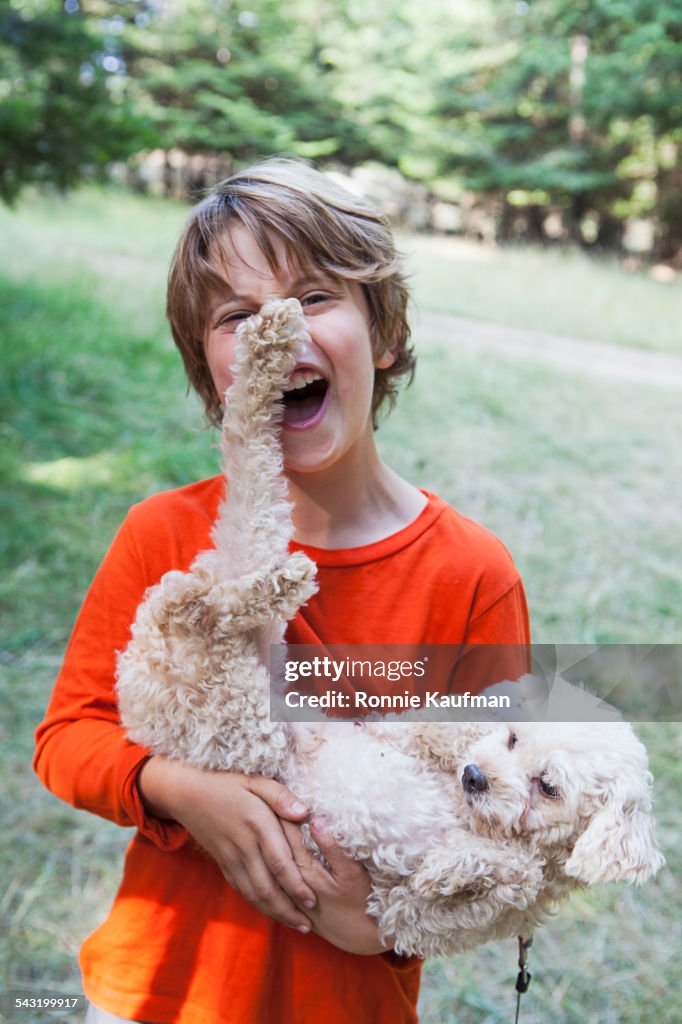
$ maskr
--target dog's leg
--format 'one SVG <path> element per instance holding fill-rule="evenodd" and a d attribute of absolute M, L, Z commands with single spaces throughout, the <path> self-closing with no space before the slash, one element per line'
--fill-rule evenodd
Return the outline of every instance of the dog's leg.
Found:
<path fill-rule="evenodd" d="M 512 841 L 498 842 L 460 830 L 453 830 L 444 840 L 431 848 L 413 875 L 411 881 L 414 892 L 426 900 L 455 896 L 469 904 L 495 891 L 499 900 L 520 907 L 525 907 L 538 890 L 542 878 L 539 868 L 542 862 L 526 847 Z"/>
<path fill-rule="evenodd" d="M 500 844 L 460 831 L 454 831 L 431 849 L 415 872 L 399 884 L 374 886 L 368 909 L 378 920 L 382 934 L 391 936 L 400 951 L 424 955 L 439 955 L 464 950 L 493 935 L 497 922 L 520 920 L 542 888 L 542 861 L 517 844 Z"/>
<path fill-rule="evenodd" d="M 297 300 L 271 301 L 241 326 L 233 384 L 226 397 L 222 449 L 229 490 L 214 529 L 215 550 L 199 554 L 188 573 L 170 572 L 151 590 L 138 610 L 130 645 L 119 658 L 118 689 L 121 718 L 132 739 L 162 753 L 210 768 L 219 767 L 277 775 L 286 745 L 286 726 L 268 722 L 268 644 L 282 639 L 283 625 L 315 591 L 315 566 L 302 552 L 288 553 L 293 530 L 279 437 L 281 410 L 277 405 L 295 364 L 297 345 L 306 333 L 301 307 Z"/>
<path fill-rule="evenodd" d="M 240 325 L 233 384 L 226 394 L 221 446 L 228 491 L 214 529 L 213 538 L 221 563 L 221 575 L 235 578 L 262 572 L 265 565 L 284 566 L 293 532 L 291 511 L 279 437 L 282 411 L 280 401 L 296 363 L 299 344 L 309 337 L 300 304 L 294 299 L 269 301 L 258 314 Z M 309 578 L 314 574 L 314 566 L 309 562 Z M 299 554 L 297 563 L 307 557 Z M 306 586 L 304 599 L 310 596 Z"/>

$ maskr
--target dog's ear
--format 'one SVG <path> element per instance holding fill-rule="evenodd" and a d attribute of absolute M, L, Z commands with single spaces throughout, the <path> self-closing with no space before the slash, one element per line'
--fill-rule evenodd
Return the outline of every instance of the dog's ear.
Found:
<path fill-rule="evenodd" d="M 603 808 L 595 813 L 584 832 L 579 838 L 565 867 L 566 874 L 588 885 L 614 881 L 632 882 L 642 884 L 655 874 L 666 862 L 657 847 L 648 797 L 624 802 L 613 799 L 607 800 Z"/>

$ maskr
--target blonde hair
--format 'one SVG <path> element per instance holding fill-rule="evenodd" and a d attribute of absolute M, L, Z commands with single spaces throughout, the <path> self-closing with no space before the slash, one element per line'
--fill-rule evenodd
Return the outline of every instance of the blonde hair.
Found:
<path fill-rule="evenodd" d="M 222 414 L 221 399 L 216 392 L 207 363 L 204 346 L 210 295 L 225 283 L 210 261 L 235 224 L 242 224 L 255 238 L 274 274 L 280 270 L 272 240 L 274 236 L 282 241 L 289 264 L 304 270 L 314 268 L 342 280 L 361 284 L 369 307 L 371 337 L 375 359 L 390 349 L 395 358 L 390 368 L 376 368 L 372 409 L 375 426 L 380 405 L 393 405 L 401 378 L 413 379 L 415 364 L 407 318 L 408 289 L 387 219 L 366 201 L 348 192 L 319 171 L 295 160 L 271 159 L 237 172 L 217 185 L 210 195 L 193 209 L 180 238 L 170 268 L 167 295 L 167 315 L 175 342 L 182 356 L 188 380 L 203 401 L 208 421 L 218 425 Z"/>

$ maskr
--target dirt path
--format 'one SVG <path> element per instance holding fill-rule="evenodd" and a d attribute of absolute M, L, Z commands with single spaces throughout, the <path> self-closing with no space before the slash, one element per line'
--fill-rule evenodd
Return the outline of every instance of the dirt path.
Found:
<path fill-rule="evenodd" d="M 631 381 L 641 384 L 651 384 L 667 389 L 682 390 L 682 356 L 674 354 L 630 348 L 487 322 L 422 311 L 414 317 L 414 333 L 417 341 L 422 333 L 435 337 L 449 344 L 470 350 L 498 351 L 502 355 L 534 360 L 558 368 L 589 375 Z"/>

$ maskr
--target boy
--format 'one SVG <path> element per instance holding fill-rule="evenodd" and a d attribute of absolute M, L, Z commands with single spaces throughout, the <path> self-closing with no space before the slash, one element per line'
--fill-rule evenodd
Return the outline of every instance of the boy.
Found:
<path fill-rule="evenodd" d="M 308 813 L 293 794 L 273 780 L 193 769 L 129 744 L 118 722 L 114 691 L 115 653 L 126 645 L 135 611 L 146 589 L 170 569 L 187 570 L 197 553 L 208 546 L 224 482 L 217 477 L 147 499 L 131 510 L 96 576 L 79 616 L 45 720 L 37 733 L 36 769 L 48 788 L 71 803 L 138 830 L 127 852 L 123 881 L 107 921 L 83 944 L 81 963 L 86 994 L 96 1007 L 119 1018 L 165 1024 L 311 1024 L 317 1022 L 392 1024 L 415 1021 L 420 963 L 385 951 L 364 908 L 369 888 L 365 871 L 317 829 L 316 837 L 332 869 L 327 871 L 303 849 L 299 826 Z M 233 175 L 194 209 L 177 248 L 169 277 L 168 317 L 190 381 L 203 400 L 210 421 L 219 423 L 222 397 L 230 383 L 237 325 L 271 297 L 299 298 L 312 340 L 302 353 L 284 401 L 282 443 L 298 545 L 317 562 L 320 591 L 287 627 L 291 643 L 528 643 L 527 611 L 519 575 L 501 542 L 436 498 L 404 481 L 380 460 L 373 432 L 379 407 L 393 400 L 399 380 L 414 370 L 406 319 L 407 291 L 387 225 L 377 211 L 308 167 L 287 161 L 270 161 Z"/>

